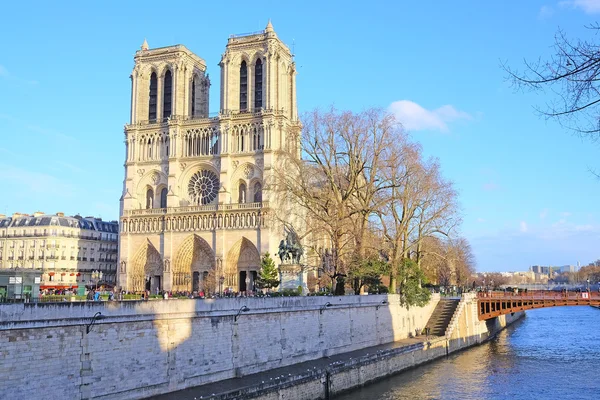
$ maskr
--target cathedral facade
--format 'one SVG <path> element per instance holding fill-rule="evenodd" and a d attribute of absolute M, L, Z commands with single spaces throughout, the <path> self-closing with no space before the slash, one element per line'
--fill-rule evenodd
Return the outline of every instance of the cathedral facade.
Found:
<path fill-rule="evenodd" d="M 230 36 L 220 62 L 220 110 L 215 116 L 208 113 L 210 82 L 205 61 L 181 45 L 150 49 L 145 41 L 134 57 L 135 63 L 132 75 L 131 120 L 125 127 L 126 158 L 124 187 L 120 205 L 119 286 L 129 291 L 156 290 L 188 291 L 197 290 L 214 291 L 228 289 L 235 291 L 253 290 L 262 255 L 267 251 L 274 255 L 283 236 L 283 227 L 274 216 L 276 197 L 264 186 L 277 162 L 278 152 L 289 151 L 297 152 L 300 130 L 296 104 L 295 65 L 290 49 L 280 40 L 269 22 L 265 30 L 249 34 Z"/>

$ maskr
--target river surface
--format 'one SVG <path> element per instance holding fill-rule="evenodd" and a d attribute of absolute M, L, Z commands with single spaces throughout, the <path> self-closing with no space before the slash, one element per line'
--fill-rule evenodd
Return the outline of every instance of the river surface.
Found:
<path fill-rule="evenodd" d="M 600 309 L 584 306 L 572 307 L 559 307 L 528 311 L 524 318 L 498 334 L 496 338 L 483 345 L 471 348 L 448 357 L 411 370 L 335 398 L 335 400 L 350 400 L 451 399 L 600 399 Z"/>

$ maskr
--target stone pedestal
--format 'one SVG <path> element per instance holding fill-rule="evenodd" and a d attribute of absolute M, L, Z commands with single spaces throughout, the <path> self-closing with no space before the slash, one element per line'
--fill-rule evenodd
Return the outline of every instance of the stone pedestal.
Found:
<path fill-rule="evenodd" d="M 284 289 L 290 289 L 297 290 L 300 285 L 302 288 L 302 294 L 305 295 L 308 293 L 307 280 L 307 272 L 303 265 L 297 264 L 280 264 L 278 268 L 280 273 L 280 280 L 281 282 L 279 288 L 280 291 Z"/>

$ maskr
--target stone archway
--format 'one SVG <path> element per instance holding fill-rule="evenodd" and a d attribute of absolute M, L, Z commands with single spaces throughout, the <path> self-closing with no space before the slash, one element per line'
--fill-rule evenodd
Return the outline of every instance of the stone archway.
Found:
<path fill-rule="evenodd" d="M 243 236 L 239 241 L 235 243 L 229 251 L 226 261 L 226 267 L 224 272 L 225 282 L 225 287 L 232 288 L 237 291 L 251 291 L 255 290 L 255 281 L 261 264 L 260 255 L 256 247 L 251 241 Z"/>
<path fill-rule="evenodd" d="M 145 244 L 140 247 L 133 259 L 131 266 L 131 273 L 129 277 L 129 283 L 128 288 L 135 292 L 139 292 L 147 290 L 154 292 L 157 290 L 162 290 L 163 284 L 163 268 L 162 257 L 158 251 L 148 239 Z"/>
<path fill-rule="evenodd" d="M 214 252 L 208 243 L 203 239 L 197 235 L 193 234 L 184 240 L 179 249 L 176 255 L 173 273 L 173 285 L 172 287 L 174 291 L 196 291 L 200 290 L 211 291 L 215 289 L 214 279 L 215 273 L 215 257 Z"/>

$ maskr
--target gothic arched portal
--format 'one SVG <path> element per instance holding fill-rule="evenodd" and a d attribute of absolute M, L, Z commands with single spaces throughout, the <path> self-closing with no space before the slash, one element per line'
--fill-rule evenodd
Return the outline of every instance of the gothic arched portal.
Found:
<path fill-rule="evenodd" d="M 215 289 L 214 279 L 215 271 L 215 255 L 209 244 L 203 239 L 197 235 L 193 234 L 184 240 L 176 254 L 175 262 L 173 272 L 173 290 L 176 291 L 204 290 L 211 291 Z"/>
<path fill-rule="evenodd" d="M 154 291 L 162 289 L 163 265 L 161 256 L 157 249 L 156 249 L 149 240 L 143 245 L 142 245 L 135 255 L 131 264 L 131 269 L 129 285 L 130 290 L 137 292 L 147 290 Z"/>
<path fill-rule="evenodd" d="M 239 241 L 234 244 L 228 253 L 226 261 L 226 267 L 224 272 L 225 282 L 225 287 L 229 287 L 239 291 L 255 290 L 254 284 L 261 264 L 260 255 L 256 247 L 251 241 L 243 236 Z"/>

